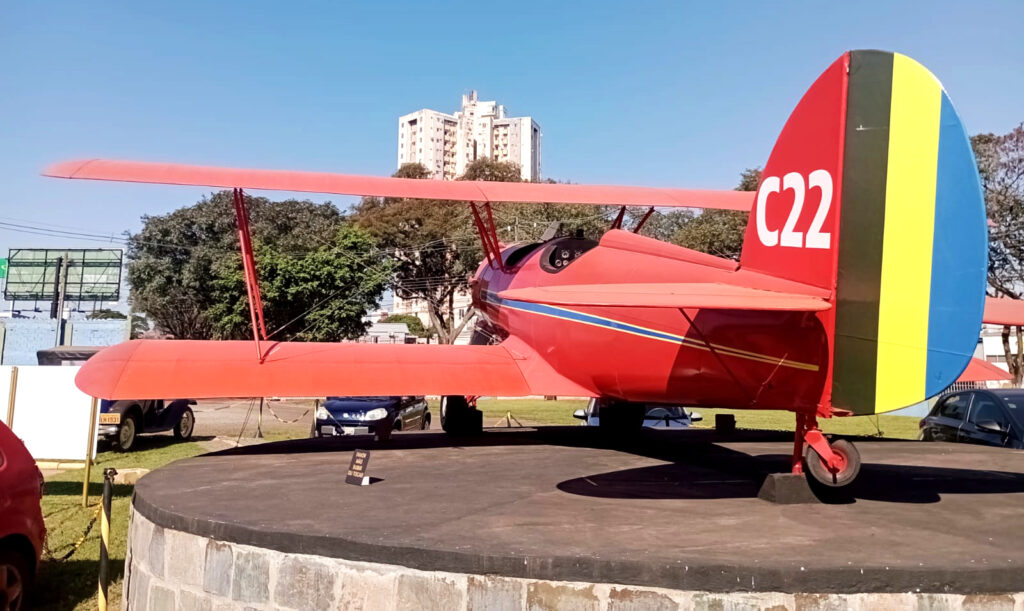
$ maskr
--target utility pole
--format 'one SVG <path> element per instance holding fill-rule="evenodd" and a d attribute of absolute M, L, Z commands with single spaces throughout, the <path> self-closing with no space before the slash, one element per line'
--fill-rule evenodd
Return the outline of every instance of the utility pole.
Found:
<path fill-rule="evenodd" d="M 64 320 L 63 312 L 67 286 L 67 271 L 70 264 L 68 254 L 66 252 L 63 258 L 57 259 L 63 263 L 59 265 L 59 286 L 56 307 L 57 328 L 56 335 L 56 346 L 62 345 Z"/>
<path fill-rule="evenodd" d="M 53 291 L 53 296 L 51 300 L 51 310 L 50 308 L 51 319 L 55 319 L 59 317 L 58 302 L 60 290 L 60 281 L 63 265 L 63 257 L 58 257 L 56 260 L 56 266 L 54 274 Z"/>

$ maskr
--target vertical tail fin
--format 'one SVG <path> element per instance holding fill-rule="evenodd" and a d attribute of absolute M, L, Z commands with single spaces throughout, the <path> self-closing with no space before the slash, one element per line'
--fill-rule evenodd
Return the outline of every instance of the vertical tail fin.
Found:
<path fill-rule="evenodd" d="M 852 51 L 839 58 L 811 86 L 786 124 L 767 163 L 745 239 L 741 265 L 773 275 L 833 290 L 833 310 L 821 316 L 832 343 L 831 384 L 827 384 L 822 402 L 860 414 L 871 414 L 897 409 L 932 396 L 956 380 L 969 361 L 980 329 L 986 279 L 987 243 L 984 202 L 969 139 L 942 86 L 928 70 L 907 56 L 881 51 Z"/>

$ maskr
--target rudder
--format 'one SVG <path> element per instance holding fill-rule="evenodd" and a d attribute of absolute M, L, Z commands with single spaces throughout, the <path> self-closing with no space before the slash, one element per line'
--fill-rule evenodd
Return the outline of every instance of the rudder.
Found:
<path fill-rule="evenodd" d="M 833 290 L 833 311 L 820 316 L 832 343 L 831 384 L 827 384 L 821 403 L 861 414 L 881 413 L 909 405 L 941 392 L 964 370 L 977 342 L 983 308 L 987 253 L 984 202 L 969 139 L 945 91 L 931 73 L 907 56 L 881 51 L 853 51 L 842 56 L 816 81 L 787 122 L 766 166 L 746 238 L 741 265 L 778 276 Z"/>

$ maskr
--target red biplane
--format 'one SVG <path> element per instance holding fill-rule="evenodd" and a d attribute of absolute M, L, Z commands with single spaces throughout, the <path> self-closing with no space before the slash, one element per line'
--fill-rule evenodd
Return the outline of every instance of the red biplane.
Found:
<path fill-rule="evenodd" d="M 859 471 L 859 454 L 849 441 L 829 443 L 817 426 L 817 418 L 881 413 L 911 405 L 941 392 L 965 370 L 978 339 L 986 295 L 987 227 L 977 170 L 967 135 L 942 86 L 930 72 L 907 56 L 882 51 L 853 51 L 840 56 L 810 87 L 785 125 L 768 160 L 757 193 L 628 187 L 437 181 L 97 160 L 60 163 L 44 173 L 56 177 L 233 188 L 255 341 L 131 341 L 102 350 L 83 367 L 76 382 L 89 395 L 112 399 L 152 396 L 220 397 L 427 394 L 444 396 L 444 429 L 463 434 L 481 430 L 481 417 L 464 396 L 552 395 L 596 397 L 602 402 L 602 427 L 639 427 L 644 403 L 795 411 L 797 420 L 792 470 L 800 474 L 804 465 L 823 485 L 843 486 Z M 472 280 L 473 301 L 489 334 L 501 341 L 487 345 L 394 345 L 271 342 L 267 340 L 242 188 L 450 200 L 469 204 L 486 257 Z M 739 263 L 644 237 L 623 227 L 621 213 L 599 241 L 565 235 L 539 243 L 502 245 L 497 237 L 490 204 L 505 201 L 637 206 L 710 208 L 752 211 Z"/>

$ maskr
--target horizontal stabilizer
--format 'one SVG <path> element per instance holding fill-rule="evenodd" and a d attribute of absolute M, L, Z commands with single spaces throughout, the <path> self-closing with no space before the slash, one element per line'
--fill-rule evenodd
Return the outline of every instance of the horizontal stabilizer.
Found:
<path fill-rule="evenodd" d="M 1009 298 L 996 298 L 988 297 L 986 299 L 983 317 L 983 322 L 988 324 L 1007 325 L 1011 326 L 1024 325 L 1024 300 L 1017 300 Z"/>
<path fill-rule="evenodd" d="M 721 309 L 792 311 L 824 311 L 830 308 L 829 301 L 817 297 L 799 294 L 778 292 L 717 283 L 654 283 L 650 284 L 607 284 L 567 285 L 511 289 L 500 292 L 499 297 L 503 299 L 564 306 L 588 306 Z"/>
<path fill-rule="evenodd" d="M 481 203 L 498 202 L 557 203 L 705 208 L 749 211 L 753 205 L 753 193 L 728 190 L 694 190 L 624 186 L 560 184 L 549 183 L 427 180 L 295 171 L 241 169 L 190 165 L 91 159 L 59 163 L 44 170 L 43 175 L 51 177 L 162 184 L 369 196 L 449 200 Z"/>
<path fill-rule="evenodd" d="M 306 343 L 292 342 L 268 343 L 265 361 L 260 364 L 251 341 L 134 340 L 104 349 L 88 360 L 77 375 L 76 384 L 85 394 L 106 399 L 184 398 L 362 396 L 401 395 L 458 395 L 505 396 L 548 395 L 590 396 L 589 392 L 561 376 L 529 348 L 514 339 L 504 344 L 463 346 L 427 344 Z"/>

